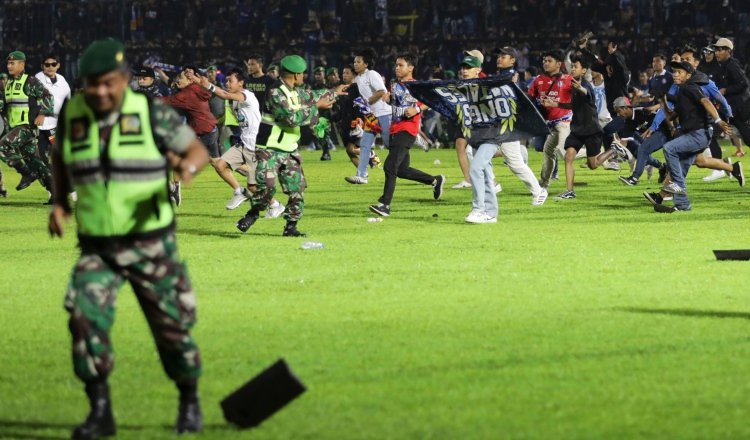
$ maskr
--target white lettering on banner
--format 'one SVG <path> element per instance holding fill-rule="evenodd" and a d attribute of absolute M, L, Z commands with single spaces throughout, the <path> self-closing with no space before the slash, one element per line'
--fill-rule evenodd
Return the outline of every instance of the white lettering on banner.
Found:
<path fill-rule="evenodd" d="M 512 116 L 512 106 L 509 102 L 509 100 L 515 101 L 515 94 L 510 86 L 494 87 L 490 88 L 486 87 L 481 87 L 477 84 L 469 84 L 456 87 L 437 88 L 438 93 L 447 98 L 452 104 L 460 104 L 463 117 L 463 126 L 470 127 L 476 124 L 484 124 L 501 119 L 505 119 Z"/>

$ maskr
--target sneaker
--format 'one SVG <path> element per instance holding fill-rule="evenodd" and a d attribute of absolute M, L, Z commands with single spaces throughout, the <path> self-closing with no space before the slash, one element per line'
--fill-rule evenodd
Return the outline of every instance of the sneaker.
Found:
<path fill-rule="evenodd" d="M 674 194 L 679 195 L 683 195 L 687 194 L 687 192 L 685 188 L 680 187 L 675 183 L 673 182 L 663 188 L 664 191 L 674 195 Z"/>
<path fill-rule="evenodd" d="M 732 177 L 734 177 L 738 182 L 740 187 L 743 187 L 745 183 L 744 175 L 741 162 L 737 162 L 733 164 L 733 169 L 731 173 Z"/>
<path fill-rule="evenodd" d="M 730 165 L 734 165 L 732 164 L 732 160 L 730 157 L 726 157 L 722 159 L 724 162 Z M 731 171 L 724 171 L 725 175 L 729 178 L 731 179 L 732 177 Z"/>
<path fill-rule="evenodd" d="M 546 200 L 548 196 L 548 193 L 546 189 L 542 188 L 539 193 L 533 196 L 532 199 L 532 206 L 538 206 L 543 205 Z"/>
<path fill-rule="evenodd" d="M 267 218 L 271 219 L 280 217 L 284 212 L 285 210 L 285 206 L 277 200 L 275 205 L 270 205 L 267 209 L 265 218 Z"/>
<path fill-rule="evenodd" d="M 617 158 L 624 161 L 629 159 L 629 151 L 618 142 L 614 141 L 616 142 L 612 142 L 611 147 L 613 151 L 614 151 Z"/>
<path fill-rule="evenodd" d="M 244 233 L 258 220 L 258 216 L 254 215 L 246 214 L 243 218 L 239 220 L 236 224 L 237 229 Z"/>
<path fill-rule="evenodd" d="M 445 177 L 444 175 L 440 175 L 435 178 L 436 182 L 433 185 L 433 195 L 435 200 L 439 200 L 442 196 L 444 186 L 445 182 Z"/>
<path fill-rule="evenodd" d="M 470 188 L 472 187 L 471 183 L 464 180 L 452 186 L 453 189 L 461 189 Z"/>
<path fill-rule="evenodd" d="M 627 185 L 629 186 L 633 186 L 637 185 L 638 181 L 635 177 L 631 175 L 631 176 L 628 177 L 620 176 L 618 178 L 622 183 Z"/>
<path fill-rule="evenodd" d="M 240 193 L 236 194 L 229 200 L 225 206 L 227 210 L 233 210 L 240 206 L 244 202 L 249 198 L 244 189 Z"/>
<path fill-rule="evenodd" d="M 16 187 L 16 191 L 20 191 L 30 186 L 37 179 L 35 176 L 28 174 L 24 174 Z"/>
<path fill-rule="evenodd" d="M 369 159 L 369 166 L 372 168 L 379 168 L 381 164 L 381 160 L 379 158 L 376 154 L 372 154 L 370 158 Z"/>
<path fill-rule="evenodd" d="M 575 199 L 576 197 L 576 193 L 573 191 L 569 190 L 560 194 L 555 198 L 560 199 Z"/>
<path fill-rule="evenodd" d="M 727 176 L 723 170 L 713 170 L 710 174 L 702 178 L 703 182 L 710 182 L 718 180 L 727 177 Z"/>
<path fill-rule="evenodd" d="M 369 206 L 369 210 L 374 213 L 384 217 L 388 217 L 390 214 L 390 207 L 381 203 L 380 203 L 376 205 L 371 205 Z"/>
<path fill-rule="evenodd" d="M 494 187 L 494 190 L 495 194 L 502 192 L 502 187 L 500 183 L 496 183 Z"/>
<path fill-rule="evenodd" d="M 4 197 L 3 198 L 7 197 L 8 193 L 6 189 L 2 188 L 0 188 L 0 197 Z"/>
<path fill-rule="evenodd" d="M 619 163 L 613 160 L 608 160 L 603 164 L 603 168 L 607 170 L 617 171 L 621 170 L 620 169 Z"/>
<path fill-rule="evenodd" d="M 170 193 L 170 198 L 178 208 L 181 204 L 181 187 L 180 182 L 174 182 L 172 186 L 171 195 Z"/>
<path fill-rule="evenodd" d="M 345 177 L 345 179 L 348 183 L 355 184 L 366 184 L 368 183 L 368 179 L 366 177 L 354 176 L 349 176 Z"/>
<path fill-rule="evenodd" d="M 666 164 L 664 163 L 659 167 L 658 172 L 658 183 L 661 184 L 665 181 L 668 170 Z"/>
<path fill-rule="evenodd" d="M 690 210 L 688 209 L 681 209 L 675 206 L 670 207 L 665 205 L 660 204 L 656 204 L 655 206 L 654 204 L 654 210 L 655 212 L 664 213 L 669 213 L 680 212 Z"/>
<path fill-rule="evenodd" d="M 643 192 L 644 197 L 654 206 L 659 205 L 664 201 L 662 197 L 659 193 L 653 192 Z"/>
<path fill-rule="evenodd" d="M 652 177 L 654 172 L 654 167 L 651 165 L 647 165 L 645 168 L 645 170 L 647 175 L 647 179 L 650 180 L 651 180 Z"/>
<path fill-rule="evenodd" d="M 325 153 L 321 156 L 320 160 L 323 161 L 330 161 L 331 159 L 331 157 L 329 153 Z"/>
<path fill-rule="evenodd" d="M 465 222 L 474 224 L 497 223 L 497 218 L 489 216 L 489 215 L 482 211 L 476 210 L 472 210 L 465 218 Z"/>

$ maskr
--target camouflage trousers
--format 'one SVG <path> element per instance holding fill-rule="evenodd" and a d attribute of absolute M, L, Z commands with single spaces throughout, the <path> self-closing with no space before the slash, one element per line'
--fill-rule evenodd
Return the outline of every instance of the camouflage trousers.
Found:
<path fill-rule="evenodd" d="M 303 213 L 304 207 L 304 191 L 307 185 L 301 165 L 302 159 L 298 151 L 292 153 L 266 149 L 256 149 L 257 166 L 256 171 L 257 189 L 251 199 L 253 206 L 263 210 L 269 206 L 273 199 L 276 192 L 276 180 L 280 185 L 283 191 L 289 197 L 283 217 L 288 221 L 299 221 Z"/>
<path fill-rule="evenodd" d="M 38 136 L 36 130 L 28 125 L 22 125 L 14 128 L 7 133 L 0 141 L 0 158 L 6 163 L 16 168 L 23 162 L 34 176 L 40 179 L 50 176 L 50 170 L 48 164 L 38 155 L 37 148 L 37 140 Z"/>
<path fill-rule="evenodd" d="M 131 241 L 128 245 L 109 244 L 106 250 L 98 249 L 94 251 L 84 246 L 79 259 L 73 269 L 65 300 L 65 308 L 70 313 L 69 328 L 72 335 L 72 353 L 74 370 L 77 376 L 85 382 L 107 377 L 114 367 L 114 356 L 110 333 L 114 320 L 117 291 L 126 279 L 131 284 L 153 335 L 164 370 L 171 379 L 178 383 L 199 377 L 201 372 L 201 362 L 197 345 L 189 332 L 196 320 L 196 302 L 185 264 L 179 259 L 174 232 L 168 232 L 158 237 Z"/>

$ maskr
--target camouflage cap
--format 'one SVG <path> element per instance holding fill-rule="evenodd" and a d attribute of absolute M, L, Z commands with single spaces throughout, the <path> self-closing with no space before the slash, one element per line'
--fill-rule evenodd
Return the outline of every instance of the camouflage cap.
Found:
<path fill-rule="evenodd" d="M 325 69 L 326 70 L 324 66 L 319 66 L 314 69 L 314 73 L 322 72 L 325 73 Z"/>
<path fill-rule="evenodd" d="M 90 44 L 84 51 L 79 62 L 79 73 L 81 77 L 95 76 L 110 72 L 123 67 L 125 64 L 124 49 L 124 45 L 120 42 L 114 39 L 97 40 Z"/>
<path fill-rule="evenodd" d="M 267 69 L 267 71 L 276 71 L 278 70 L 278 66 L 275 64 L 270 64 Z"/>
<path fill-rule="evenodd" d="M 335 67 L 329 67 L 326 72 L 327 77 L 328 76 L 332 75 L 336 73 L 338 73 L 338 69 Z"/>
<path fill-rule="evenodd" d="M 24 52 L 17 50 L 12 52 L 8 55 L 7 60 L 13 60 L 24 61 L 26 60 L 26 56 Z"/>
<path fill-rule="evenodd" d="M 297 55 L 288 55 L 281 59 L 280 64 L 283 69 L 289 72 L 294 73 L 304 73 L 307 67 L 305 60 L 301 56 Z"/>
<path fill-rule="evenodd" d="M 209 65 L 206 69 L 208 71 L 214 71 L 218 70 L 218 68 L 217 66 L 212 64 L 213 65 Z"/>

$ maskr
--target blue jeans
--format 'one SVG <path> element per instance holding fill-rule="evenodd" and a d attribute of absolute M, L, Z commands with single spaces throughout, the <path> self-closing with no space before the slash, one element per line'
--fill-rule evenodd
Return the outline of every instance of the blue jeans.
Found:
<path fill-rule="evenodd" d="M 359 160 L 359 164 L 357 168 L 357 176 L 362 177 L 368 177 L 367 169 L 369 162 L 370 154 L 375 141 L 375 133 L 371 132 L 365 132 L 362 136 L 359 143 L 360 151 Z M 382 129 L 381 134 L 385 146 L 388 147 L 389 143 L 389 134 L 391 118 L 391 115 L 386 115 L 378 117 L 379 124 Z"/>
<path fill-rule="evenodd" d="M 652 156 L 652 153 L 662 148 L 667 141 L 666 135 L 660 131 L 654 131 L 651 136 L 641 143 L 637 150 L 637 160 L 635 169 L 632 176 L 639 179 L 647 165 L 657 167 L 662 166 L 660 162 Z"/>
<path fill-rule="evenodd" d="M 494 190 L 494 174 L 492 168 L 492 159 L 498 148 L 497 144 L 484 143 L 474 150 L 473 157 L 470 167 L 470 173 L 472 184 L 472 209 L 482 211 L 492 217 L 497 217 L 498 213 L 498 205 L 497 196 Z"/>
<path fill-rule="evenodd" d="M 688 132 L 664 144 L 664 154 L 671 177 L 672 182 L 682 188 L 686 188 L 685 179 L 689 169 L 698 154 L 706 148 L 712 136 L 712 128 L 708 127 Z M 674 195 L 674 204 L 678 209 L 687 210 L 691 207 L 690 201 L 686 195 Z"/>

